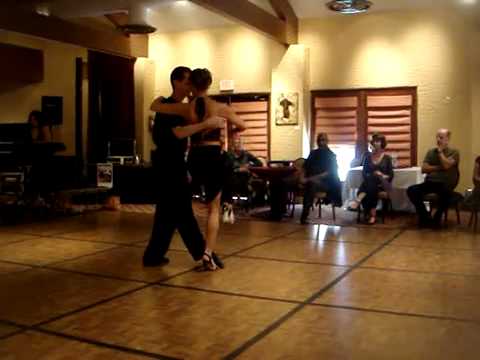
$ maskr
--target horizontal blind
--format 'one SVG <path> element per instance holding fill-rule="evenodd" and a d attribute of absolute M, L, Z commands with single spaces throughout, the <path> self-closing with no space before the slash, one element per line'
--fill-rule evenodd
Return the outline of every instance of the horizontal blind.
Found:
<path fill-rule="evenodd" d="M 358 138 L 358 134 L 359 100 L 358 96 L 336 96 L 315 96 L 313 100 L 314 127 L 313 128 L 313 139 L 314 141 L 319 133 L 328 133 L 330 144 L 348 144 L 355 145 Z"/>
<path fill-rule="evenodd" d="M 388 143 L 386 152 L 390 154 L 397 154 L 398 167 L 408 167 L 413 165 L 415 156 L 414 153 L 416 147 L 414 143 L 413 134 L 413 122 L 414 98 L 412 93 L 386 95 L 381 93 L 381 91 L 367 91 L 366 97 L 367 103 L 367 122 L 369 139 L 373 133 L 380 133 L 385 135 Z"/>
<path fill-rule="evenodd" d="M 250 152 L 257 157 L 261 157 L 268 160 L 269 158 L 269 135 L 268 108 L 269 104 L 267 100 L 251 101 L 235 101 L 233 98 L 231 105 L 232 107 L 240 118 L 245 121 L 246 126 L 246 130 L 241 133 L 244 149 Z"/>

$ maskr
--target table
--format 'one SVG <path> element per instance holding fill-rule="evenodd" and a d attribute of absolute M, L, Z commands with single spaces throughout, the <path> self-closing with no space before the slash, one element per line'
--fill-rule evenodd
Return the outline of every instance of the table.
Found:
<path fill-rule="evenodd" d="M 252 173 L 269 182 L 270 196 L 270 218 L 276 221 L 280 221 L 283 217 L 286 211 L 286 203 L 287 195 L 286 188 L 282 180 L 286 177 L 294 173 L 297 170 L 293 167 L 279 166 L 281 167 L 250 167 L 249 169 Z"/>
<path fill-rule="evenodd" d="M 406 191 L 410 186 L 424 182 L 424 175 L 423 175 L 420 167 L 411 167 L 409 168 L 404 168 L 394 169 L 394 176 L 392 184 L 392 190 L 390 194 L 393 210 L 400 211 L 414 212 L 415 210 L 408 198 Z M 343 188 L 343 198 L 347 203 L 355 198 L 356 191 L 360 186 L 363 180 L 362 172 L 363 168 L 362 166 L 350 169 L 347 175 Z"/>

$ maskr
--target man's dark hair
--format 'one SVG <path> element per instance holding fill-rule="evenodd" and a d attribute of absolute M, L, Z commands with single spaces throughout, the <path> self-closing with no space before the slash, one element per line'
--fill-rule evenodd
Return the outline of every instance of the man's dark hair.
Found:
<path fill-rule="evenodd" d="M 212 76 L 209 70 L 207 69 L 202 69 L 198 68 L 198 69 L 193 70 L 190 76 L 190 80 L 192 84 L 192 85 L 196 90 L 203 91 L 208 89 L 212 83 Z"/>
<path fill-rule="evenodd" d="M 183 66 L 178 66 L 171 72 L 170 79 L 172 89 L 174 89 L 174 81 L 182 81 L 185 77 L 186 74 L 190 74 L 191 73 L 191 69 L 187 67 Z"/>

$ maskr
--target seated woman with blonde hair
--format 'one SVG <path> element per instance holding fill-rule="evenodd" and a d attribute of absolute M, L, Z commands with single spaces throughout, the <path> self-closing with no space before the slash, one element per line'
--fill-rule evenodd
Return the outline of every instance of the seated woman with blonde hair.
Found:
<path fill-rule="evenodd" d="M 191 147 L 188 160 L 189 169 L 194 187 L 203 189 L 208 210 L 206 238 L 206 249 L 203 259 L 204 269 L 209 270 L 216 270 L 218 266 L 223 269 L 223 264 L 214 251 L 218 234 L 220 219 L 220 205 L 222 190 L 225 184 L 228 171 L 225 162 L 225 157 L 222 152 L 221 129 L 214 129 L 195 134 L 191 138 Z M 208 97 L 208 90 L 212 82 L 211 73 L 206 69 L 194 69 L 190 76 L 194 98 L 188 104 L 184 103 L 168 104 L 162 103 L 160 99 L 155 100 L 150 107 L 152 111 L 182 116 L 190 123 L 197 123 L 213 116 L 223 117 L 234 126 L 236 131 L 242 131 L 246 128 L 244 123 L 229 106 L 216 102 Z"/>

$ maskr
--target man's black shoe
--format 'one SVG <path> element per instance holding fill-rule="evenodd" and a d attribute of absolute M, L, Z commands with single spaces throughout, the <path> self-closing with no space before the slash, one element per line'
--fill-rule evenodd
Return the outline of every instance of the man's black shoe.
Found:
<path fill-rule="evenodd" d="M 215 263 L 219 268 L 224 269 L 224 264 L 223 262 L 218 256 L 215 252 L 212 252 L 212 258 Z"/>
<path fill-rule="evenodd" d="M 169 259 L 167 257 L 163 257 L 159 259 L 143 259 L 143 266 L 146 267 L 157 267 L 166 265 L 169 263 Z"/>

